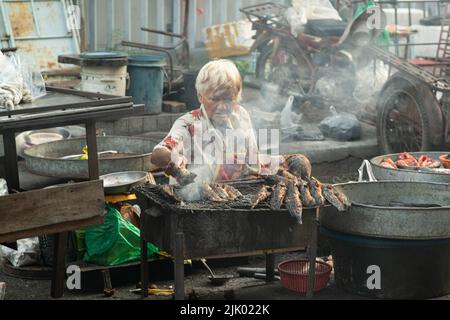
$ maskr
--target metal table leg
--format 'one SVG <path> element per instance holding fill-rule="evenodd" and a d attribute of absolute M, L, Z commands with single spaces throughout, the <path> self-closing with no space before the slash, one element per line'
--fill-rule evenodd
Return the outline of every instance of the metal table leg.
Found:
<path fill-rule="evenodd" d="M 141 292 L 142 299 L 144 299 L 148 298 L 149 279 L 148 272 L 148 258 L 147 241 L 141 237 L 141 286 L 142 294 Z"/>
<path fill-rule="evenodd" d="M 184 274 L 184 233 L 177 233 L 175 240 L 175 300 L 181 301 L 186 299 L 185 298 Z"/>
<path fill-rule="evenodd" d="M 64 232 L 55 235 L 54 257 L 53 268 L 52 272 L 51 295 L 54 299 L 63 297 L 64 289 L 66 268 L 66 252 L 68 236 L 68 232 Z"/>
<path fill-rule="evenodd" d="M 17 156 L 15 135 L 14 131 L 10 130 L 3 132 L 3 138 L 5 158 L 5 177 L 8 184 L 9 189 L 20 191 L 19 171 L 18 166 L 18 161 Z"/>
<path fill-rule="evenodd" d="M 311 243 L 309 249 L 309 257 L 310 267 L 308 276 L 307 299 L 312 299 L 314 294 L 314 288 L 316 268 L 317 251 L 318 231 L 318 223 L 317 219 L 321 209 L 317 209 L 316 214 L 314 218 L 312 229 L 311 239 Z"/>
<path fill-rule="evenodd" d="M 273 254 L 266 254 L 266 282 L 273 282 L 275 279 L 275 255 Z"/>

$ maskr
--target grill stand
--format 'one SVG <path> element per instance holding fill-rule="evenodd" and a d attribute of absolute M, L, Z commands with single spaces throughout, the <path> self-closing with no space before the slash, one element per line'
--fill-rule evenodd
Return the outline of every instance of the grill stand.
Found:
<path fill-rule="evenodd" d="M 185 300 L 184 268 L 185 254 L 185 236 L 183 232 L 178 232 L 172 236 L 175 245 L 174 250 L 175 300 L 180 301 Z M 313 221 L 313 226 L 311 229 L 311 234 L 309 240 L 308 251 L 310 266 L 308 277 L 307 299 L 313 299 L 314 293 L 314 288 L 318 241 L 318 228 L 319 224 L 318 219 L 320 215 L 321 208 L 317 208 L 315 214 Z M 148 241 L 145 239 L 144 232 L 141 232 L 141 283 L 142 299 L 148 298 L 149 277 L 148 272 L 148 252 L 147 247 Z M 269 283 L 275 281 L 275 254 L 272 252 L 265 254 L 266 258 L 266 282 Z M 141 231 L 145 226 L 142 218 L 141 220 Z M 304 243 L 299 243 L 300 248 Z"/>

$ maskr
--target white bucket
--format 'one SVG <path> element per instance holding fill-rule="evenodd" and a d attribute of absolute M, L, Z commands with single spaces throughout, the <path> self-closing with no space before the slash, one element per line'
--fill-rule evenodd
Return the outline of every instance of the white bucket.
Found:
<path fill-rule="evenodd" d="M 128 77 L 127 70 L 127 66 L 117 67 L 102 67 L 104 66 L 94 67 L 90 66 L 88 67 L 82 67 L 81 72 L 81 90 L 84 91 L 105 94 L 120 96 L 125 96 L 126 92 L 127 82 Z"/>

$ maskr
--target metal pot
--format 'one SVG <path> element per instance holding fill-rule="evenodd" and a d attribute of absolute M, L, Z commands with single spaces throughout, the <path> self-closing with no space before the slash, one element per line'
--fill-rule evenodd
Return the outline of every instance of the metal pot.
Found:
<path fill-rule="evenodd" d="M 339 213 L 336 209 L 329 207 L 323 209 L 320 219 L 322 225 L 328 229 L 348 234 L 377 238 L 392 239 L 424 240 L 441 239 L 450 239 L 450 191 L 450 184 L 444 184 L 406 182 L 386 182 L 354 183 L 336 185 L 336 189 L 346 194 L 353 204 L 347 213 Z"/>
<path fill-rule="evenodd" d="M 377 180 L 382 181 L 398 181 L 421 182 L 444 183 L 450 183 L 450 174 L 446 174 L 430 172 L 423 170 L 395 169 L 385 168 L 379 164 L 385 159 L 390 158 L 394 160 L 397 159 L 400 154 L 391 154 L 374 158 L 370 161 L 371 163 L 373 172 Z M 438 161 L 441 155 L 448 154 L 448 152 L 427 152 L 425 153 L 409 153 L 418 159 L 421 155 L 426 155 Z"/>
<path fill-rule="evenodd" d="M 107 195 L 125 194 L 129 193 L 131 188 L 140 184 L 142 184 L 146 181 L 147 177 L 147 172 L 122 172 L 118 173 L 114 173 L 106 175 L 100 177 L 100 180 L 103 180 L 105 193 Z"/>

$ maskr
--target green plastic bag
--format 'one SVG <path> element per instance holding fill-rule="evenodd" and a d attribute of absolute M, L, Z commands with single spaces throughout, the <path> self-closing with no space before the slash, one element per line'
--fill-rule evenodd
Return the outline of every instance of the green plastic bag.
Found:
<path fill-rule="evenodd" d="M 119 211 L 109 205 L 106 205 L 106 212 L 104 224 L 86 229 L 85 234 L 86 253 L 83 260 L 88 263 L 106 266 L 115 266 L 139 260 L 141 256 L 140 241 L 140 230 L 129 222 L 123 219 Z M 158 253 L 160 248 L 148 243 L 148 253 L 150 257 Z"/>

